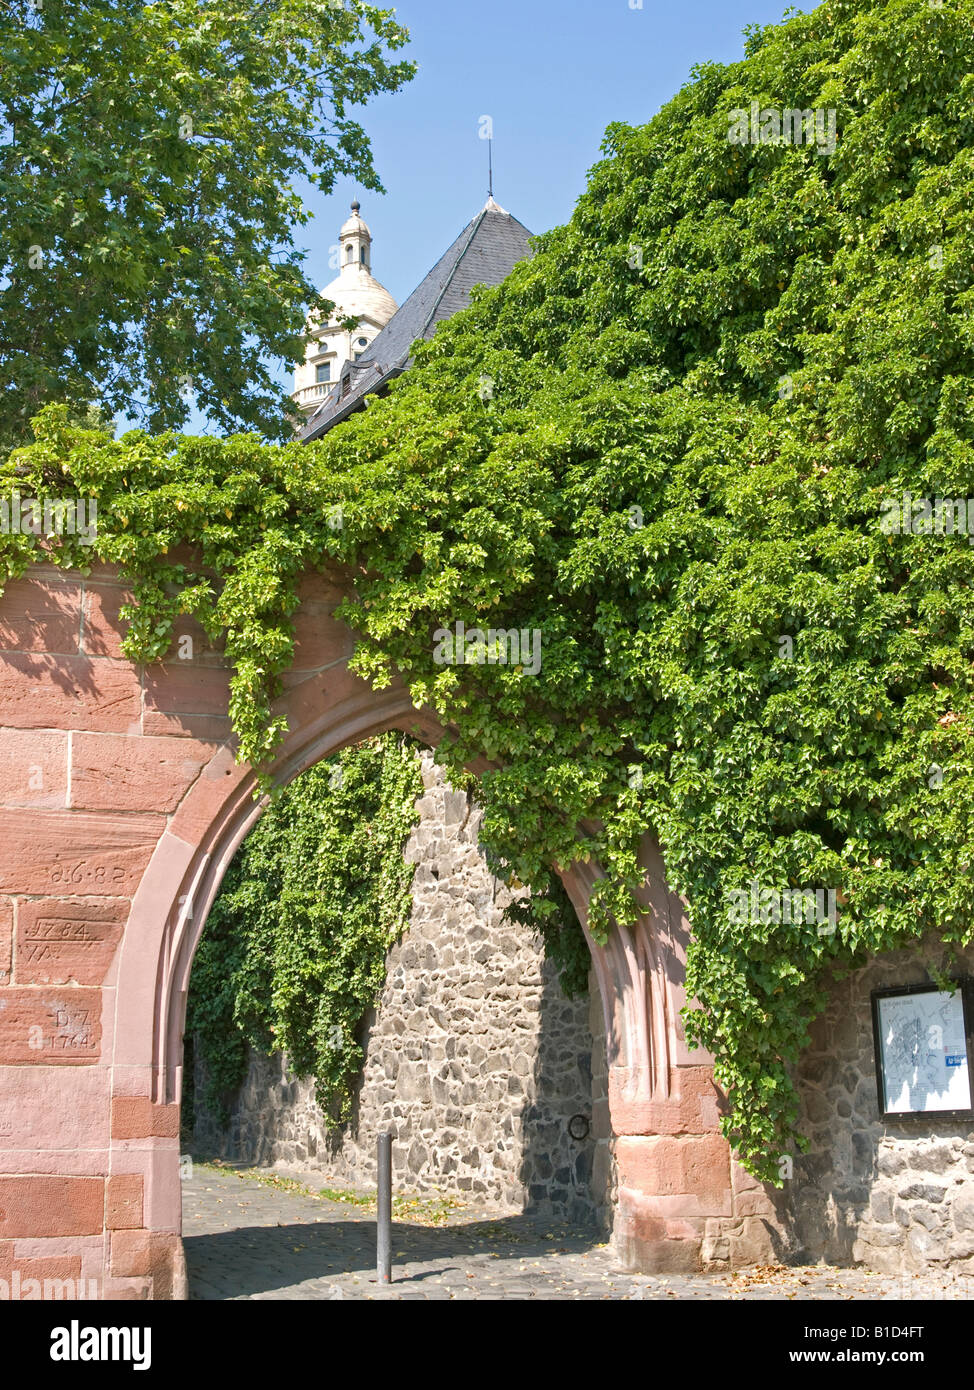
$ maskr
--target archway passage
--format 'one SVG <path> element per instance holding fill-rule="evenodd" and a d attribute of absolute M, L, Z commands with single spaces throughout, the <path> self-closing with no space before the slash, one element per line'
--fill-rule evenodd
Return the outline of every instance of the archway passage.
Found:
<path fill-rule="evenodd" d="M 122 658 L 120 609 L 130 596 L 114 569 L 97 565 L 86 578 L 38 564 L 0 598 L 0 1152 L 0 1277 L 94 1280 L 103 1298 L 174 1298 L 186 1294 L 180 1230 L 179 1105 L 186 991 L 195 944 L 227 865 L 260 811 L 251 770 L 235 763 L 227 707 L 228 667 L 193 622 L 181 620 L 169 658 L 144 668 Z M 645 914 L 634 929 L 618 930 L 604 948 L 590 942 L 603 1004 L 609 1063 L 609 1101 L 619 1180 L 614 1242 L 626 1266 L 651 1271 L 721 1268 L 769 1257 L 781 1232 L 770 1195 L 737 1167 L 719 1131 L 719 1097 L 708 1057 L 687 1051 L 679 1023 L 687 926 L 679 900 L 667 888 L 658 849 L 646 840 Z M 304 577 L 296 620 L 296 657 L 279 704 L 290 728 L 271 773 L 280 784 L 342 746 L 390 728 L 401 728 L 435 746 L 440 732 L 432 716 L 415 710 L 402 687 L 375 692 L 347 670 L 355 635 L 332 615 L 352 581 L 338 569 Z M 566 886 L 583 923 L 596 868 L 587 864 L 565 874 Z"/>

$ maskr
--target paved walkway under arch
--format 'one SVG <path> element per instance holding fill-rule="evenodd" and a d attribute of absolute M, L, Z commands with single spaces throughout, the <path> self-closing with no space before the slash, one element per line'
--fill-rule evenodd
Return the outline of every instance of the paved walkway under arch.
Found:
<path fill-rule="evenodd" d="M 374 1218 L 361 1207 L 267 1184 L 249 1173 L 198 1165 L 183 1188 L 183 1229 L 191 1300 L 338 1300 L 507 1300 L 832 1300 L 898 1298 L 970 1299 L 974 1280 L 945 1275 L 887 1276 L 825 1267 L 771 1268 L 728 1275 L 646 1276 L 620 1272 L 608 1248 L 594 1234 L 520 1216 L 499 1216 L 469 1208 L 448 1214 L 445 1224 L 434 1226 L 402 1221 L 394 1223 L 394 1284 L 382 1289 L 375 1282 Z M 322 1174 L 301 1174 L 307 1188 L 318 1188 Z"/>

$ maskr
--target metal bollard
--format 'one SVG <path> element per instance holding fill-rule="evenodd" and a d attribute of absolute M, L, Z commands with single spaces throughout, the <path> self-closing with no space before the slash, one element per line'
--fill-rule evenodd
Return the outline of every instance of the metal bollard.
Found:
<path fill-rule="evenodd" d="M 391 1284 L 391 1211 L 392 1177 L 391 1153 L 392 1135 L 388 1132 L 378 1134 L 377 1165 L 378 1190 L 377 1195 L 377 1283 Z"/>

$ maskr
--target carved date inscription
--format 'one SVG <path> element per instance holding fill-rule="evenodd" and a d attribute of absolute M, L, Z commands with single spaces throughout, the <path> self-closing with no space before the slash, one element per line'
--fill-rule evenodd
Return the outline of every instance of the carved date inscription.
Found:
<path fill-rule="evenodd" d="M 98 1061 L 101 1036 L 101 991 L 93 988 L 71 988 L 59 991 L 9 987 L 0 993 L 0 1063 L 45 1065 L 56 1064 L 83 1065 Z"/>
<path fill-rule="evenodd" d="M 95 985 L 103 982 L 114 957 L 122 932 L 128 904 L 88 900 L 78 902 L 22 904 L 17 925 L 17 980 L 18 984 L 37 983 Z"/>

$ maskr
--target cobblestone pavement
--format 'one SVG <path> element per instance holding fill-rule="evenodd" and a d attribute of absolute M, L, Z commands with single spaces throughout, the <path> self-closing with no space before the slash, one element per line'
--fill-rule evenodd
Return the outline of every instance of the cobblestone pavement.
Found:
<path fill-rule="evenodd" d="M 266 1299 L 423 1299 L 660 1300 L 968 1298 L 974 1281 L 948 1276 L 885 1276 L 819 1266 L 794 1268 L 772 1267 L 730 1275 L 649 1277 L 620 1272 L 609 1249 L 593 1234 L 519 1216 L 494 1215 L 469 1209 L 447 1215 L 447 1224 L 432 1226 L 398 1220 L 393 1231 L 393 1285 L 376 1285 L 374 1217 L 355 1205 L 265 1185 L 248 1174 L 197 1166 L 192 1179 L 183 1183 L 183 1226 L 192 1300 Z M 298 1175 L 310 1188 L 320 1186 L 321 1174 Z"/>

